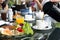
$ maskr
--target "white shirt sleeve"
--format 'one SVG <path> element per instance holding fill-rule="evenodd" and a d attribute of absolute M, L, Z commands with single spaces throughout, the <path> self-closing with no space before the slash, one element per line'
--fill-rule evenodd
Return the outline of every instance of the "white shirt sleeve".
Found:
<path fill-rule="evenodd" d="M 43 5 L 49 1 L 51 0 L 43 0 L 42 2 L 42 6 Z"/>

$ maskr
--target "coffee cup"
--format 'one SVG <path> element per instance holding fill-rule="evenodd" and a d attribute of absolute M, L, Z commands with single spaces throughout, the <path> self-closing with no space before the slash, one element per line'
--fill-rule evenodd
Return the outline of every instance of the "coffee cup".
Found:
<path fill-rule="evenodd" d="M 25 19 L 32 19 L 32 15 L 25 15 Z"/>
<path fill-rule="evenodd" d="M 46 28 L 47 25 L 48 27 L 48 23 L 46 21 L 42 20 L 36 20 L 36 26 L 39 28 Z"/>

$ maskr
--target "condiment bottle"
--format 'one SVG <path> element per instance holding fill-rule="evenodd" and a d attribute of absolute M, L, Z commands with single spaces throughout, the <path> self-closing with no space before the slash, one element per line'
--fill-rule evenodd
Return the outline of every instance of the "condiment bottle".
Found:
<path fill-rule="evenodd" d="M 13 21 L 13 12 L 11 8 L 9 8 L 8 11 L 8 21 Z"/>

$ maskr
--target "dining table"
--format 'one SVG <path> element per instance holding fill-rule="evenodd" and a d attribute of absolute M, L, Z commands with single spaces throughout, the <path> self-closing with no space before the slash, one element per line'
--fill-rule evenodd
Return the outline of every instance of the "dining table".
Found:
<path fill-rule="evenodd" d="M 31 27 L 33 29 L 34 33 L 33 35 L 28 34 L 30 35 L 23 35 L 19 36 L 21 35 L 12 36 L 2 35 L 0 33 L 0 40 L 44 40 L 48 39 L 49 35 L 52 33 L 55 28 L 53 27 L 52 29 L 46 30 L 41 30 L 35 29 Z M 7 25 L 5 24 L 1 26 Z M 7 21 L 6 23 L 8 23 Z M 10 24 L 11 24 L 11 23 L 10 22 Z"/>

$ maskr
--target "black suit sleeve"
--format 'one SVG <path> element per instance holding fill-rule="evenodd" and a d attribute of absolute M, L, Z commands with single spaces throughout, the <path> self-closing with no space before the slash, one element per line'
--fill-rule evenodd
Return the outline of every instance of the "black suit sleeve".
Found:
<path fill-rule="evenodd" d="M 54 19 L 59 22 L 60 22 L 60 8 L 54 5 L 55 4 L 51 2 L 47 2 L 43 7 L 43 10 L 45 14 L 47 14 Z"/>

